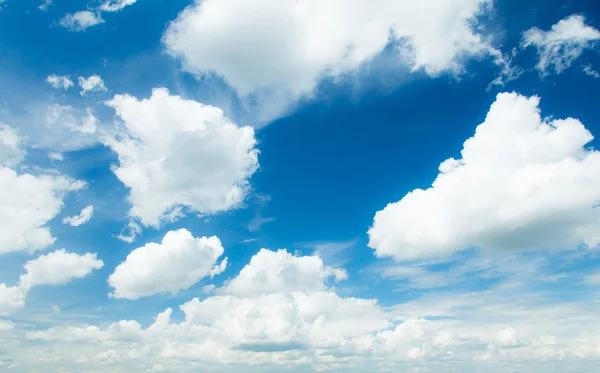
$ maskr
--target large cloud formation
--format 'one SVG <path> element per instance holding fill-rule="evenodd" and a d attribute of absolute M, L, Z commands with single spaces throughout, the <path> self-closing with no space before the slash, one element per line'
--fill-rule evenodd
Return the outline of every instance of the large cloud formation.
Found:
<path fill-rule="evenodd" d="M 114 108 L 123 121 L 126 132 L 119 137 L 107 139 L 106 143 L 119 155 L 119 166 L 114 168 L 115 175 L 131 190 L 129 199 L 132 204 L 131 215 L 140 219 L 144 225 L 159 226 L 161 221 L 172 220 L 180 215 L 182 205 L 195 212 L 209 214 L 228 210 L 240 206 L 249 189 L 249 177 L 258 169 L 258 152 L 253 129 L 249 127 L 238 127 L 226 118 L 221 109 L 170 95 L 167 89 L 155 89 L 149 99 L 140 100 L 128 95 L 118 95 L 106 104 Z"/>
<path fill-rule="evenodd" d="M 358 0 L 260 0 L 250 1 L 228 0 L 199 1 L 182 12 L 166 31 L 163 40 L 168 52 L 181 60 L 186 70 L 199 75 L 214 74 L 220 76 L 242 96 L 267 93 L 269 98 L 263 105 L 274 105 L 272 101 L 293 101 L 304 95 L 310 95 L 323 77 L 336 77 L 354 70 L 383 52 L 390 43 L 395 43 L 398 65 L 414 70 L 422 69 L 432 77 L 447 72 L 462 73 L 464 60 L 470 57 L 493 56 L 499 64 L 504 62 L 502 57 L 475 28 L 479 16 L 491 9 L 491 0 L 420 0 L 379 0 L 366 2 Z"/>
<path fill-rule="evenodd" d="M 594 138 L 579 120 L 572 118 L 546 121 L 541 118 L 538 97 L 526 97 L 513 93 L 498 94 L 484 122 L 477 127 L 475 135 L 464 143 L 461 159 L 447 159 L 439 166 L 440 173 L 428 190 L 416 189 L 376 214 L 373 225 L 369 232 L 369 246 L 375 249 L 378 256 L 391 256 L 401 261 L 450 254 L 456 251 L 474 247 L 491 250 L 550 249 L 570 249 L 582 244 L 595 247 L 600 241 L 600 211 L 597 205 L 600 200 L 600 152 L 585 147 Z"/>

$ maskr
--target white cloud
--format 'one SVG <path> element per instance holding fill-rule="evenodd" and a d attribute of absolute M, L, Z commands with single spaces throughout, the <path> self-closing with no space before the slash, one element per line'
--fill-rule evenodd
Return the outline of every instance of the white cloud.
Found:
<path fill-rule="evenodd" d="M 78 78 L 79 85 L 82 90 L 80 93 L 83 96 L 90 92 L 106 92 L 107 90 L 101 77 L 95 74 L 87 78 L 83 77 Z"/>
<path fill-rule="evenodd" d="M 3 320 L 0 320 L 0 332 L 3 331 L 10 330 L 14 329 L 14 325 L 12 322 Z M 0 307 L 1 309 L 1 305 Z"/>
<path fill-rule="evenodd" d="M 600 74 L 598 71 L 594 70 L 590 64 L 583 66 L 583 70 L 585 74 L 593 77 L 596 78 L 600 79 Z"/>
<path fill-rule="evenodd" d="M 52 87 L 57 89 L 61 88 L 65 90 L 66 90 L 73 86 L 73 81 L 67 76 L 66 76 L 51 75 L 47 77 L 47 83 L 51 85 Z"/>
<path fill-rule="evenodd" d="M 97 254 L 87 253 L 83 255 L 79 255 L 74 253 L 69 253 L 64 249 L 62 249 L 40 257 L 25 264 L 26 273 L 20 277 L 19 286 L 27 291 L 35 286 L 46 285 L 64 285 L 68 283 L 73 279 L 77 279 L 85 277 L 95 270 L 102 268 L 104 264 L 101 260 L 97 259 Z"/>
<path fill-rule="evenodd" d="M 252 127 L 238 127 L 223 116 L 221 109 L 170 95 L 166 89 L 154 89 L 151 98 L 140 100 L 128 95 L 118 95 L 106 104 L 114 108 L 123 121 L 126 132 L 119 137 L 106 139 L 106 144 L 119 155 L 119 166 L 113 169 L 118 178 L 130 189 L 129 201 L 133 204 L 129 215 L 139 218 L 144 225 L 160 226 L 161 221 L 167 220 L 170 212 L 183 206 L 195 212 L 209 214 L 229 210 L 241 205 L 249 189 L 248 178 L 258 169 L 258 152 Z"/>
<path fill-rule="evenodd" d="M 585 278 L 585 282 L 590 285 L 595 286 L 600 286 L 600 273 L 597 273 L 589 275 Z"/>
<path fill-rule="evenodd" d="M 12 127 L 6 125 L 0 124 L 0 167 L 5 166 L 14 166 L 20 163 L 23 159 L 26 153 L 21 147 L 22 138 L 18 134 Z"/>
<path fill-rule="evenodd" d="M 86 108 L 85 115 L 78 113 L 72 106 L 65 106 L 57 104 L 49 105 L 46 115 L 46 121 L 48 125 L 55 126 L 61 126 L 70 130 L 70 131 L 80 133 L 82 137 L 88 137 L 96 133 L 98 121 L 94 115 L 91 108 Z"/>
<path fill-rule="evenodd" d="M 122 230 L 120 234 L 116 236 L 116 238 L 122 241 L 130 244 L 134 242 L 138 235 L 142 233 L 142 229 L 138 224 L 133 221 L 130 221 Z"/>
<path fill-rule="evenodd" d="M 44 12 L 48 10 L 49 6 L 52 5 L 53 1 L 54 0 L 44 0 L 38 7 L 38 9 Z"/>
<path fill-rule="evenodd" d="M 552 26 L 551 31 L 544 31 L 536 27 L 530 29 L 523 33 L 523 38 L 521 44 L 523 48 L 533 46 L 537 48 L 539 60 L 536 68 L 544 75 L 553 72 L 559 74 L 563 71 L 571 66 L 574 60 L 581 56 L 584 50 L 592 47 L 594 42 L 600 39 L 600 31 L 592 27 L 585 24 L 585 18 L 580 15 L 571 15 Z"/>
<path fill-rule="evenodd" d="M 64 156 L 61 153 L 57 152 L 50 152 L 48 155 L 48 156 L 51 160 L 58 161 L 62 161 L 64 160 Z"/>
<path fill-rule="evenodd" d="M 459 74 L 463 72 L 465 60 L 472 57 L 492 56 L 498 64 L 505 63 L 504 58 L 476 31 L 477 17 L 491 9 L 491 0 L 425 0 L 421 1 L 403 0 L 350 1 L 336 0 L 262 0 L 248 1 L 223 0 L 198 2 L 184 10 L 166 31 L 163 40 L 168 52 L 182 61 L 184 69 L 198 75 L 218 74 L 243 97 L 256 93 L 264 105 L 280 105 L 270 114 L 278 115 L 301 96 L 311 96 L 322 78 L 337 77 L 354 70 L 378 56 L 391 41 L 396 44 L 397 65 L 406 67 L 414 71 L 422 69 L 429 75 L 436 76 L 444 73 Z"/>
<path fill-rule="evenodd" d="M 440 173 L 428 190 L 417 189 L 407 194 L 401 201 L 389 204 L 384 210 L 377 212 L 373 226 L 369 231 L 369 246 L 375 249 L 378 256 L 391 256 L 399 260 L 406 260 L 445 255 L 472 247 L 490 250 L 549 249 L 572 249 L 583 243 L 593 247 L 599 243 L 600 211 L 596 206 L 600 196 L 600 152 L 585 147 L 593 138 L 590 132 L 576 119 L 544 121 L 540 118 L 539 98 L 505 93 L 498 95 L 485 120 L 477 129 L 475 135 L 464 143 L 461 160 L 449 158 L 440 165 Z"/>
<path fill-rule="evenodd" d="M 59 22 L 60 25 L 72 31 L 78 31 L 76 32 L 84 31 L 88 28 L 94 26 L 104 23 L 104 21 L 101 17 L 99 13 L 91 12 L 93 11 L 79 11 L 75 13 L 71 14 L 66 14 Z"/>
<path fill-rule="evenodd" d="M 84 207 L 80 213 L 80 214 L 73 216 L 64 218 L 63 221 L 64 224 L 68 224 L 75 227 L 82 225 L 88 222 L 89 222 L 93 215 L 93 213 L 94 209 L 92 205 Z"/>
<path fill-rule="evenodd" d="M 223 288 L 218 290 L 223 293 L 241 296 L 248 296 L 281 292 L 306 291 L 314 292 L 327 290 L 326 280 L 333 277 L 337 282 L 347 278 L 347 274 L 344 270 L 325 266 L 320 257 L 314 256 L 297 257 L 292 255 L 285 250 L 273 251 L 263 249 L 251 259 L 250 263 L 243 268 L 237 277 L 232 280 Z"/>
<path fill-rule="evenodd" d="M 135 299 L 159 293 L 170 293 L 174 294 L 181 290 L 187 289 L 207 277 L 216 275 L 222 272 L 226 264 L 226 258 L 223 262 L 225 265 L 220 265 L 216 262 L 223 255 L 224 251 L 220 241 L 216 236 L 210 237 L 195 238 L 189 231 L 182 229 L 177 231 L 169 231 L 164 237 L 161 243 L 149 243 L 132 251 L 124 262 L 120 264 L 110 276 L 108 282 L 115 292 L 110 295 L 116 298 Z"/>
<path fill-rule="evenodd" d="M 93 271 L 103 267 L 103 262 L 97 259 L 96 254 L 92 254 L 88 253 L 81 256 L 73 253 L 69 253 L 62 249 L 30 261 L 25 264 L 26 273 L 20 276 L 18 285 L 13 287 L 8 287 L 4 284 L 0 282 L 0 314 L 8 314 L 24 307 L 27 294 L 34 286 L 47 285 L 64 285 L 68 283 L 72 280 L 82 278 L 88 275 Z"/>
<path fill-rule="evenodd" d="M 99 9 L 102 11 L 107 12 L 116 12 L 121 10 L 127 6 L 135 4 L 138 0 L 105 0 L 102 4 Z"/>
<path fill-rule="evenodd" d="M 85 184 L 81 182 L 72 180 L 62 176 L 56 176 L 46 175 L 36 176 L 29 174 L 20 175 L 10 168 L 0 168 L 0 224 L 3 228 L 0 233 L 0 254 L 15 251 L 27 251 L 32 252 L 43 249 L 51 245 L 55 240 L 46 224 L 58 214 L 63 206 L 63 196 L 70 191 L 81 189 Z"/>

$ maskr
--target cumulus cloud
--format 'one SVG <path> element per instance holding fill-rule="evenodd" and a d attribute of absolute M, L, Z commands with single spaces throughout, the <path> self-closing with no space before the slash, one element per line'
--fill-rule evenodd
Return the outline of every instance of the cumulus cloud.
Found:
<path fill-rule="evenodd" d="M 64 224 L 68 224 L 75 227 L 82 225 L 88 222 L 89 222 L 93 215 L 93 213 L 94 209 L 92 205 L 84 207 L 80 213 L 80 214 L 73 216 L 64 218 L 63 221 Z"/>
<path fill-rule="evenodd" d="M 263 249 L 251 259 L 250 263 L 241 270 L 240 274 L 219 291 L 224 293 L 243 296 L 248 295 L 259 295 L 265 293 L 301 291 L 323 291 L 327 289 L 326 280 L 333 277 L 337 282 L 347 278 L 347 273 L 342 269 L 326 267 L 319 256 L 307 256 L 301 257 L 293 256 L 285 250 L 273 251 Z"/>
<path fill-rule="evenodd" d="M 128 95 L 118 95 L 106 104 L 114 108 L 123 121 L 125 131 L 120 136 L 106 139 L 106 144 L 119 156 L 119 165 L 113 168 L 114 173 L 130 190 L 129 200 L 132 205 L 130 216 L 139 218 L 145 226 L 159 226 L 162 221 L 168 221 L 174 210 L 179 216 L 182 207 L 197 213 L 210 214 L 228 210 L 241 206 L 250 188 L 248 180 L 258 167 L 258 152 L 252 127 L 238 127 L 226 118 L 221 109 L 170 95 L 167 89 L 154 89 L 151 98 L 140 100 Z"/>
<path fill-rule="evenodd" d="M 57 126 L 61 126 L 73 132 L 77 132 L 83 137 L 87 137 L 96 133 L 98 121 L 91 108 L 86 108 L 85 114 L 77 112 L 72 106 L 66 105 L 53 104 L 48 107 L 46 115 L 46 121 L 48 125 Z"/>
<path fill-rule="evenodd" d="M 73 86 L 74 84 L 72 80 L 67 76 L 66 76 L 51 75 L 47 77 L 47 83 L 52 86 L 52 87 L 57 89 L 61 88 L 65 90 L 66 90 Z"/>
<path fill-rule="evenodd" d="M 79 11 L 75 13 L 71 14 L 71 13 L 65 15 L 59 22 L 60 25 L 72 31 L 80 32 L 85 30 L 90 27 L 105 23 L 99 13 L 97 13 L 90 11 L 86 10 L 84 11 Z"/>
<path fill-rule="evenodd" d="M 221 77 L 243 97 L 255 95 L 265 106 L 277 101 L 281 108 L 272 109 L 277 116 L 294 101 L 303 96 L 311 96 L 322 78 L 338 77 L 355 70 L 381 53 L 390 43 L 394 44 L 398 64 L 413 71 L 424 70 L 429 76 L 437 76 L 444 73 L 459 74 L 464 71 L 464 60 L 474 57 L 492 56 L 499 65 L 506 62 L 499 51 L 495 50 L 476 29 L 479 17 L 492 8 L 489 0 L 459 0 L 450 2 L 443 0 L 379 0 L 371 2 L 331 0 L 320 1 L 268 0 L 243 1 L 227 0 L 223 1 L 199 1 L 184 10 L 165 32 L 163 40 L 168 53 L 182 61 L 184 69 L 199 76 L 215 74 Z"/>
<path fill-rule="evenodd" d="M 142 233 L 142 229 L 136 222 L 132 221 L 130 221 L 122 230 L 120 234 L 116 236 L 116 238 L 122 241 L 130 244 L 134 242 L 138 235 Z"/>
<path fill-rule="evenodd" d="M 51 245 L 55 240 L 46 224 L 59 213 L 63 206 L 63 199 L 66 193 L 83 188 L 85 184 L 79 181 L 75 181 L 63 176 L 49 175 L 36 176 L 29 174 L 20 175 L 11 168 L 0 168 L 0 224 L 3 228 L 0 232 L 0 254 L 15 251 L 27 251 L 32 252 L 43 249 Z"/>
<path fill-rule="evenodd" d="M 498 251 L 530 249 L 571 249 L 583 244 L 592 247 L 599 243 L 600 212 L 596 205 L 600 199 L 600 152 L 585 147 L 594 138 L 579 120 L 572 118 L 546 121 L 541 118 L 538 97 L 526 97 L 513 93 L 498 94 L 484 122 L 477 127 L 475 135 L 464 143 L 461 159 L 450 158 L 441 163 L 438 176 L 428 190 L 417 189 L 407 194 L 402 200 L 390 204 L 376 214 L 373 225 L 369 232 L 369 246 L 375 250 L 378 256 L 390 256 L 400 260 L 407 260 L 446 255 L 472 247 Z"/>
<path fill-rule="evenodd" d="M 221 242 L 216 236 L 210 237 L 195 238 L 188 230 L 183 229 L 176 231 L 169 231 L 164 237 L 161 243 L 149 243 L 132 251 L 124 262 L 120 264 L 110 276 L 108 282 L 115 292 L 110 295 L 116 298 L 135 299 L 159 293 L 176 293 L 189 288 L 204 278 L 214 276 L 224 271 L 227 263 L 225 258 L 219 265 L 217 262 L 224 252 Z"/>
<path fill-rule="evenodd" d="M 536 27 L 530 29 L 524 32 L 521 44 L 523 48 L 531 46 L 537 48 L 539 60 L 536 67 L 543 76 L 553 72 L 559 74 L 566 69 L 570 67 L 575 60 L 580 57 L 585 49 L 592 48 L 595 41 L 600 40 L 600 31 L 593 27 L 585 24 L 585 18 L 580 15 L 571 15 L 552 26 L 550 31 L 544 31 Z"/>
<path fill-rule="evenodd" d="M 21 147 L 22 138 L 18 134 L 16 130 L 9 126 L 0 124 L 0 167 L 5 166 L 11 167 L 20 163 L 23 159 L 25 155 L 25 151 Z"/>
<path fill-rule="evenodd" d="M 47 285 L 64 285 L 68 283 L 72 280 L 82 278 L 88 275 L 93 271 L 103 267 L 103 262 L 97 258 L 96 254 L 89 253 L 82 255 L 72 253 L 68 253 L 65 249 L 62 249 L 30 261 L 25 264 L 26 273 L 20 276 L 18 285 L 13 287 L 8 287 L 4 284 L 0 282 L 0 314 L 8 314 L 21 308 L 25 305 L 25 301 L 27 294 L 34 286 Z"/>
<path fill-rule="evenodd" d="M 95 74 L 86 78 L 84 77 L 79 77 L 78 82 L 81 89 L 82 89 L 80 93 L 83 97 L 85 95 L 89 92 L 106 92 L 107 90 L 101 77 Z"/>
<path fill-rule="evenodd" d="M 107 12 L 116 12 L 120 11 L 127 6 L 135 4 L 138 0 L 107 0 L 102 3 L 102 4 L 99 9 L 102 11 Z"/>

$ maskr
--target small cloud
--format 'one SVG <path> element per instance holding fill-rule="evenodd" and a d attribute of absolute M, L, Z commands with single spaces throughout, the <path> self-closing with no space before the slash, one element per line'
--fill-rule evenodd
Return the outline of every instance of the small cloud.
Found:
<path fill-rule="evenodd" d="M 250 238 L 246 239 L 240 242 L 243 243 L 249 243 L 254 242 L 259 240 L 261 238 Z"/>
<path fill-rule="evenodd" d="M 68 224 L 75 227 L 82 225 L 88 222 L 92 218 L 94 209 L 91 205 L 84 208 L 79 215 L 77 215 L 69 217 L 65 217 L 63 220 L 63 224 Z"/>
<path fill-rule="evenodd" d="M 52 86 L 53 88 L 58 89 L 62 88 L 62 89 L 66 90 L 73 86 L 74 84 L 72 80 L 67 76 L 62 76 L 54 75 L 55 74 L 48 76 L 46 80 L 48 84 Z"/>
<path fill-rule="evenodd" d="M 594 70 L 590 64 L 583 66 L 583 72 L 592 77 L 600 79 L 600 74 L 598 71 Z"/>
<path fill-rule="evenodd" d="M 142 233 L 142 228 L 138 224 L 133 221 L 130 221 L 127 226 L 123 228 L 121 232 L 116 238 L 120 240 L 130 244 L 134 242 L 138 235 Z"/>
<path fill-rule="evenodd" d="M 85 31 L 87 28 L 104 23 L 104 21 L 101 17 L 99 13 L 95 13 L 87 10 L 85 11 L 79 11 L 75 13 L 71 14 L 66 14 L 59 22 L 60 25 L 72 31 L 78 32 Z"/>
<path fill-rule="evenodd" d="M 39 5 L 38 8 L 39 10 L 44 12 L 47 11 L 49 6 L 52 5 L 53 1 L 54 0 L 44 0 L 44 2 Z"/>
<path fill-rule="evenodd" d="M 127 6 L 135 4 L 138 0 L 106 0 L 100 7 L 99 9 L 104 12 L 116 12 L 120 11 Z"/>
<path fill-rule="evenodd" d="M 83 96 L 90 92 L 106 92 L 107 90 L 101 77 L 95 74 L 87 78 L 81 77 L 78 78 L 79 85 L 83 90 L 79 93 Z"/>
<path fill-rule="evenodd" d="M 48 154 L 48 157 L 52 160 L 59 161 L 63 161 L 64 159 L 63 155 L 61 153 L 57 152 L 52 152 Z"/>

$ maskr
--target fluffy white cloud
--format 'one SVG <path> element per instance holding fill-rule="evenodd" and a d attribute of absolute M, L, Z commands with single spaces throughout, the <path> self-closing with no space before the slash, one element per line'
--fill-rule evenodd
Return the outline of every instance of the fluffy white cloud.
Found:
<path fill-rule="evenodd" d="M 94 74 L 87 78 L 83 77 L 79 77 L 78 80 L 79 85 L 82 90 L 80 93 L 83 96 L 90 92 L 106 92 L 107 90 L 101 77 Z"/>
<path fill-rule="evenodd" d="M 58 152 L 50 152 L 48 155 L 48 156 L 51 160 L 58 161 L 63 161 L 64 159 L 64 155 Z"/>
<path fill-rule="evenodd" d="M 476 30 L 477 18 L 491 8 L 491 0 L 458 0 L 449 2 L 445 0 L 379 0 L 367 2 L 356 0 L 260 0 L 248 1 L 226 0 L 200 1 L 185 9 L 169 27 L 162 39 L 168 52 L 181 60 L 186 71 L 201 75 L 218 74 L 242 96 L 268 94 L 265 105 L 283 101 L 284 106 L 304 95 L 310 96 L 321 79 L 325 77 L 336 77 L 351 71 L 380 54 L 391 41 L 396 43 L 397 64 L 415 70 L 422 69 L 432 77 L 444 73 L 462 73 L 464 60 L 470 57 L 493 56 L 497 63 L 503 63 L 503 57 Z"/>
<path fill-rule="evenodd" d="M 65 90 L 69 89 L 74 84 L 72 80 L 67 76 L 66 76 L 51 75 L 47 77 L 47 83 L 51 85 L 52 87 L 57 89 L 61 88 Z"/>
<path fill-rule="evenodd" d="M 592 27 L 585 24 L 585 18 L 580 15 L 572 15 L 560 21 L 556 24 L 548 31 L 544 31 L 536 27 L 530 29 L 523 33 L 522 47 L 535 46 L 538 51 L 539 60 L 536 68 L 544 75 L 553 72 L 559 74 L 564 70 L 570 67 L 573 61 L 582 55 L 584 50 L 592 47 L 594 42 L 600 39 L 600 31 Z"/>
<path fill-rule="evenodd" d="M 104 264 L 103 261 L 98 259 L 96 254 L 88 253 L 81 255 L 73 253 L 69 253 L 64 249 L 62 249 L 27 262 L 24 267 L 27 273 L 20 277 L 19 283 L 19 287 L 29 291 L 33 286 L 46 285 L 62 285 L 66 284 L 72 280 L 82 278 L 88 275 L 94 270 L 102 268 Z"/>
<path fill-rule="evenodd" d="M 97 259 L 96 254 L 92 254 L 88 253 L 81 256 L 73 253 L 69 253 L 62 249 L 30 261 L 25 264 L 26 273 L 20 276 L 18 286 L 9 287 L 0 282 L 0 314 L 8 314 L 22 308 L 25 304 L 27 294 L 34 286 L 47 285 L 62 285 L 66 284 L 72 280 L 82 278 L 88 275 L 93 271 L 103 267 L 103 262 Z"/>
<path fill-rule="evenodd" d="M 14 166 L 20 163 L 23 159 L 25 155 L 25 151 L 20 147 L 22 139 L 12 127 L 6 125 L 0 124 L 0 167 L 5 166 Z"/>
<path fill-rule="evenodd" d="M 293 256 L 285 250 L 273 251 L 263 249 L 251 259 L 250 263 L 243 268 L 238 276 L 231 281 L 223 288 L 218 290 L 224 293 L 241 296 L 247 296 L 281 292 L 308 291 L 313 292 L 327 290 L 326 281 L 333 276 L 337 282 L 347 278 L 347 273 L 342 269 L 326 267 L 319 256 L 307 256 L 301 257 Z"/>
<path fill-rule="evenodd" d="M 64 224 L 68 224 L 75 227 L 82 225 L 88 222 L 92 218 L 94 209 L 92 205 L 84 207 L 80 213 L 80 214 L 73 216 L 64 218 L 63 221 Z"/>
<path fill-rule="evenodd" d="M 63 196 L 70 191 L 81 189 L 85 184 L 78 181 L 74 181 L 62 176 L 48 175 L 35 176 L 30 174 L 24 174 L 20 175 L 10 168 L 0 168 L 0 224 L 3 228 L 0 232 L 0 254 L 15 251 L 27 251 L 31 252 L 45 248 L 51 245 L 55 240 L 46 224 L 59 213 L 63 205 Z"/>
<path fill-rule="evenodd" d="M 498 94 L 484 122 L 478 126 L 475 135 L 464 143 L 461 160 L 449 158 L 440 165 L 440 173 L 429 189 L 412 191 L 398 202 L 392 203 L 376 214 L 373 225 L 369 232 L 369 246 L 375 249 L 378 256 L 391 256 L 399 260 L 405 260 L 444 255 L 472 247 L 494 250 L 542 249 L 570 249 L 584 243 L 591 247 L 599 243 L 600 212 L 596 205 L 600 199 L 600 152 L 585 147 L 594 137 L 577 119 L 543 121 L 540 116 L 539 97 L 527 98 L 514 93 Z"/>
<path fill-rule="evenodd" d="M 104 21 L 99 13 L 94 12 L 86 10 L 87 11 L 79 11 L 75 13 L 71 14 L 66 14 L 59 22 L 60 25 L 72 31 L 84 31 L 88 28 L 94 26 L 104 23 Z"/>
<path fill-rule="evenodd" d="M 132 251 L 124 262 L 120 264 L 110 276 L 108 281 L 114 292 L 111 296 L 118 298 L 135 299 L 159 293 L 176 293 L 181 290 L 187 289 L 204 278 L 220 274 L 226 267 L 226 258 L 220 266 L 217 262 L 224 252 L 220 241 L 216 236 L 210 237 L 195 238 L 189 231 L 182 229 L 177 231 L 169 231 L 164 237 L 161 243 L 149 243 Z"/>
<path fill-rule="evenodd" d="M 162 220 L 168 220 L 174 210 L 178 216 L 182 205 L 197 213 L 215 213 L 238 207 L 243 201 L 249 189 L 248 178 L 258 169 L 258 152 L 252 127 L 238 127 L 223 116 L 222 110 L 193 101 L 185 100 L 178 96 L 171 96 L 167 89 L 155 89 L 149 99 L 140 100 L 128 95 L 117 95 L 108 103 L 123 120 L 126 132 L 119 137 L 106 139 L 106 144 L 119 155 L 119 166 L 113 169 L 118 178 L 131 190 L 129 199 L 132 204 L 131 215 L 139 218 L 144 225 L 159 226 Z"/>
<path fill-rule="evenodd" d="M 102 4 L 99 9 L 102 11 L 107 12 L 116 12 L 121 10 L 127 6 L 135 4 L 138 0 L 105 0 Z"/>

